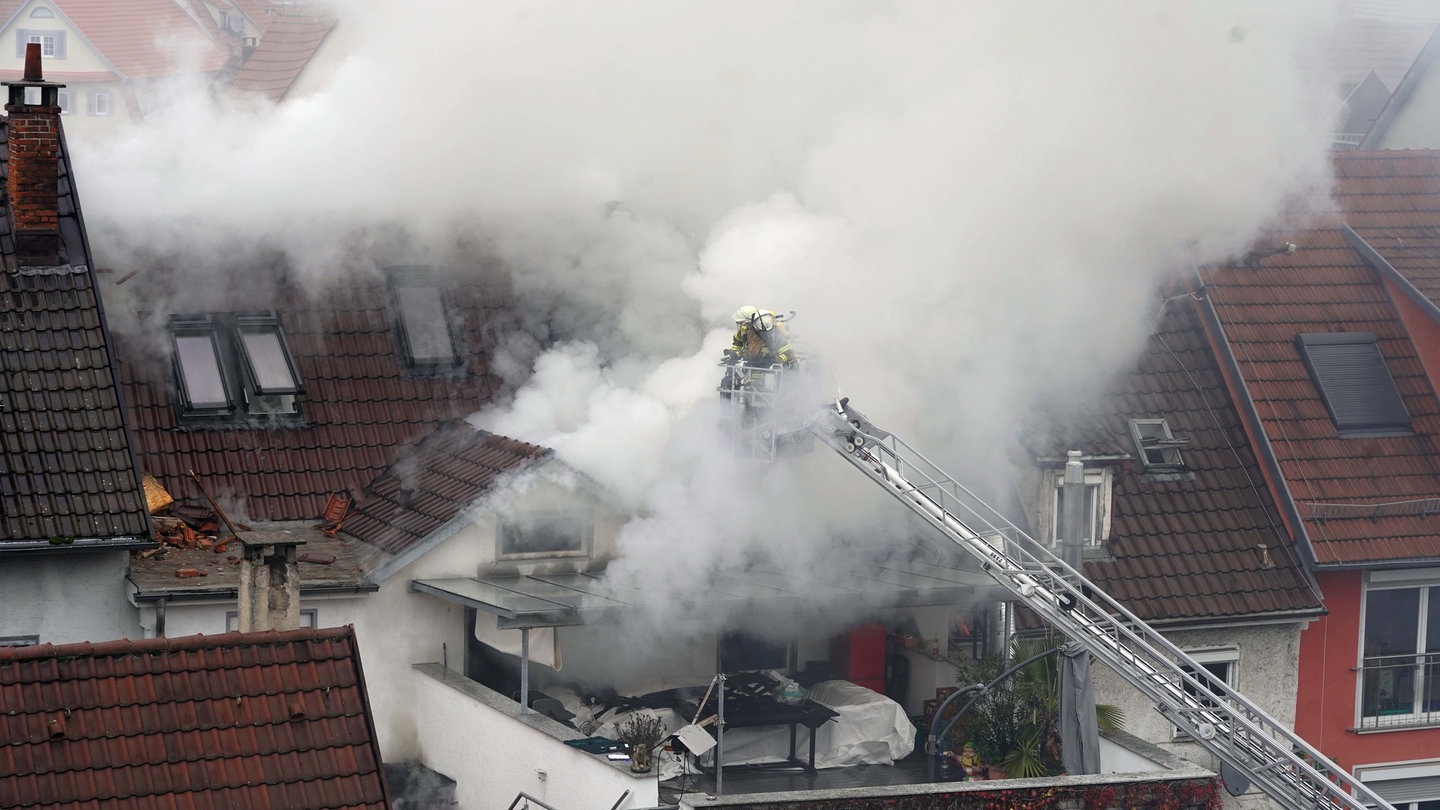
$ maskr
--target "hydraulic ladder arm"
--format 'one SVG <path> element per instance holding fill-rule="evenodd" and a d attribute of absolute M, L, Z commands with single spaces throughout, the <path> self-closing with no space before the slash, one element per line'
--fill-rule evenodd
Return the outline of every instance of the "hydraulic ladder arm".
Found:
<path fill-rule="evenodd" d="M 1317 808 L 1392 808 L 1387 802 L 1232 688 L 1217 679 L 1178 648 L 898 438 L 877 428 L 843 399 L 819 412 L 806 426 L 809 431 L 976 559 L 987 573 L 1018 600 L 1109 667 L 1152 701 L 1158 711 L 1216 757 L 1246 777 L 1284 807 L 1302 810 Z"/>

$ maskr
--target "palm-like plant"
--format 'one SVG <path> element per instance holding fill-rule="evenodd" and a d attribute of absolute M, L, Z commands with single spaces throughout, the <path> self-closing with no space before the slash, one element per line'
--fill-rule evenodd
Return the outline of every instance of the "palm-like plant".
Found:
<path fill-rule="evenodd" d="M 1061 772 L 1058 721 L 1060 675 L 1057 655 L 1049 655 L 1033 661 L 993 688 L 977 703 L 972 717 L 966 719 L 965 728 L 982 756 L 1015 777 L 1033 777 L 1051 775 Z M 1060 641 L 1048 635 L 1040 638 L 1017 639 L 1012 643 L 1011 660 L 1021 661 L 1057 648 Z M 961 674 L 962 683 L 973 677 L 979 682 L 988 683 L 1005 671 L 1006 663 L 996 655 Z M 1123 728 L 1123 712 L 1114 705 L 1096 704 L 1097 725 L 1102 730 L 1117 731 Z"/>

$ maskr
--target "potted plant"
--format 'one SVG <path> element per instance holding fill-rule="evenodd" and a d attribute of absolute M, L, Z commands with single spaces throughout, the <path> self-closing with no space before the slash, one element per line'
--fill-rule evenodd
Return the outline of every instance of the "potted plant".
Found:
<path fill-rule="evenodd" d="M 630 746 L 631 765 L 630 770 L 636 773 L 649 773 L 653 766 L 653 749 L 665 735 L 665 726 L 657 717 L 648 712 L 636 712 L 620 725 L 617 732 L 619 739 Z"/>
<path fill-rule="evenodd" d="M 974 745 L 980 757 L 989 767 L 991 778 L 1016 777 L 1020 778 L 1055 775 L 1062 771 L 1058 727 L 1059 693 L 1059 662 L 1053 654 L 1033 662 L 996 684 L 972 709 L 960 730 Z M 993 655 L 961 673 L 961 682 L 990 683 L 1009 667 L 1009 662 Z M 1012 645 L 1010 661 L 1017 662 L 1059 646 L 1055 637 L 1016 640 Z M 1096 704 L 1097 724 L 1101 730 L 1116 731 L 1123 727 L 1123 712 L 1113 705 Z"/>

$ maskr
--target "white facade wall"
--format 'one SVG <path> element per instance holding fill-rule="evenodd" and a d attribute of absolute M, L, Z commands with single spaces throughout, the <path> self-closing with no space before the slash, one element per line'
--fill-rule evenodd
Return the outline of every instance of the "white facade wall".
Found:
<path fill-rule="evenodd" d="M 625 763 L 616 764 L 563 744 L 560 740 L 577 736 L 574 731 L 532 712 L 521 719 L 518 706 L 478 684 L 442 674 L 446 671 L 430 667 L 414 672 L 419 687 L 412 708 L 425 764 L 457 781 L 456 798 L 462 810 L 507 807 L 521 791 L 559 809 L 610 807 L 629 791 L 619 810 L 654 807 L 659 804 L 657 777 L 631 775 Z M 491 700 L 476 699 L 487 692 Z"/>
<path fill-rule="evenodd" d="M 1297 693 L 1299 636 L 1304 624 L 1292 623 L 1190 630 L 1165 631 L 1166 638 L 1186 652 L 1232 650 L 1238 654 L 1233 687 L 1281 724 L 1293 729 Z M 1217 772 L 1221 763 L 1196 743 L 1175 739 L 1172 726 L 1155 708 L 1152 702 L 1104 665 L 1096 663 L 1092 668 L 1096 702 L 1118 705 L 1125 712 L 1125 731 L 1204 768 Z M 1224 796 L 1226 808 L 1266 808 L 1275 806 L 1267 796 L 1253 790 L 1241 797 Z"/>
<path fill-rule="evenodd" d="M 140 637 L 141 631 L 135 611 L 129 603 L 125 578 L 129 552 L 118 550 L 89 552 L 73 551 L 48 555 L 7 555 L 0 563 L 0 636 L 38 636 L 39 642 L 60 644 L 87 641 L 97 642 Z"/>

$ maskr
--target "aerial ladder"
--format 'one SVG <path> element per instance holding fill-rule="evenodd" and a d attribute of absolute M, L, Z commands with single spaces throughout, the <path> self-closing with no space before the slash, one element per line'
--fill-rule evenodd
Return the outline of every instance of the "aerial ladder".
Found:
<path fill-rule="evenodd" d="M 1160 713 L 1218 759 L 1288 809 L 1392 807 L 1387 802 L 1242 695 L 1210 673 L 1148 625 L 1014 525 L 896 436 L 879 429 L 842 398 L 816 415 L 805 428 L 978 561 L 982 570 L 1041 618 L 1081 646 L 1151 700 Z"/>
<path fill-rule="evenodd" d="M 815 440 L 824 443 L 975 559 L 984 571 L 1015 598 L 1146 696 L 1161 714 L 1230 769 L 1291 810 L 1393 808 L 1387 802 L 1227 684 L 1218 679 L 1165 638 L 899 438 L 879 428 L 842 398 L 798 421 L 790 403 L 777 398 L 787 372 L 776 367 L 734 382 L 728 400 L 735 403 L 736 450 L 750 457 L 769 460 L 809 447 Z M 747 390 L 760 399 L 744 400 Z M 806 391 L 813 386 L 791 385 Z"/>

